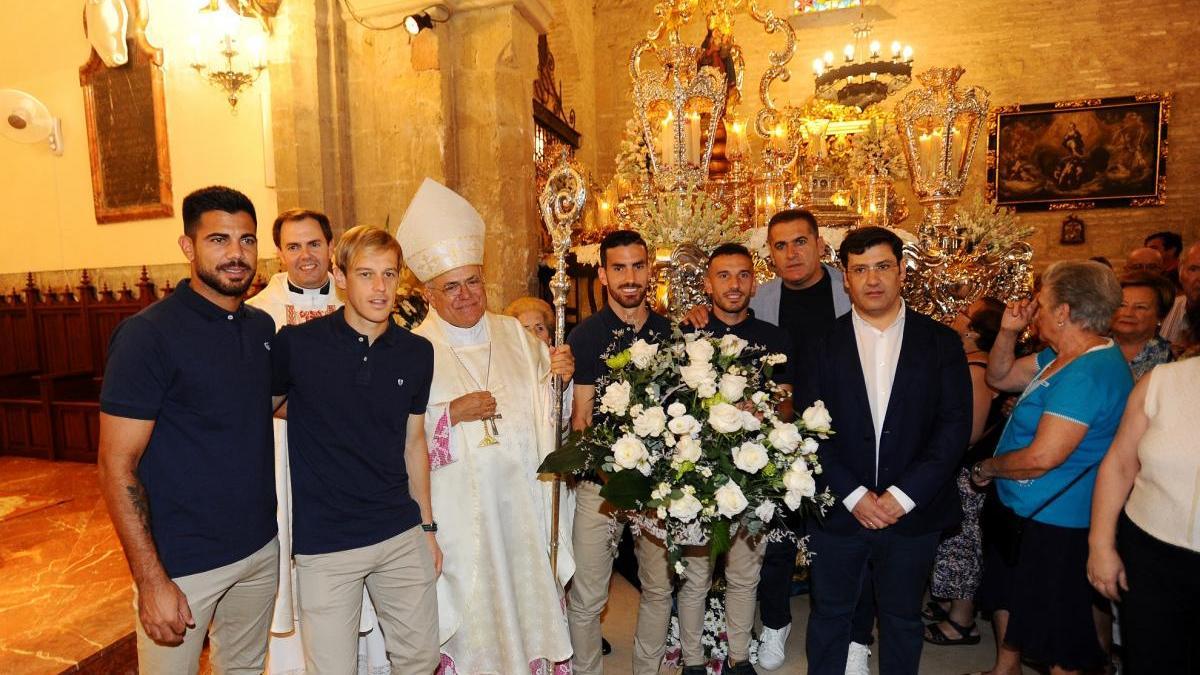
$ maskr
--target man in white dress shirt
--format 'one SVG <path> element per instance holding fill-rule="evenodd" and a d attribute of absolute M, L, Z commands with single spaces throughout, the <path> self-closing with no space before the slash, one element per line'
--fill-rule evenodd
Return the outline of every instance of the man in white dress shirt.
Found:
<path fill-rule="evenodd" d="M 906 307 L 900 295 L 904 279 L 899 237 L 884 228 L 871 227 L 850 231 L 839 250 L 853 311 L 839 319 L 809 355 L 798 355 L 797 410 L 823 399 L 838 433 L 821 442 L 819 487 L 829 487 L 839 500 L 820 523 L 809 524 L 813 609 L 806 638 L 810 674 L 841 675 L 845 672 L 851 626 L 860 592 L 868 576 L 873 582 L 880 627 L 880 672 L 884 675 L 917 674 L 922 643 L 921 603 L 923 591 L 942 532 L 955 525 L 962 514 L 954 476 L 967 445 L 971 421 L 970 376 L 960 339 L 951 329 Z"/>
<path fill-rule="evenodd" d="M 463 197 L 431 179 L 424 180 L 396 232 L 407 265 L 423 284 L 431 313 L 413 333 L 428 339 L 434 347 L 434 374 L 425 418 L 430 458 L 432 503 L 439 522 L 438 540 L 445 558 L 437 586 L 443 675 L 490 673 L 568 673 L 572 650 L 561 589 L 575 570 L 570 548 L 573 502 L 564 486 L 561 490 L 557 579 L 549 564 L 552 477 L 536 473 L 543 458 L 555 448 L 555 434 L 546 391 L 553 373 L 569 381 L 575 366 L 568 346 L 550 350 L 513 318 L 487 312 L 483 275 L 485 221 Z"/>

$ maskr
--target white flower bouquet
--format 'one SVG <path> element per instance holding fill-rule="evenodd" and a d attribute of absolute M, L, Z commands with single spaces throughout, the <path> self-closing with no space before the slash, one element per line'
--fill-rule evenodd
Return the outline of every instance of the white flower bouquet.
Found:
<path fill-rule="evenodd" d="M 627 349 L 606 356 L 610 374 L 597 383 L 596 424 L 572 435 L 563 448 L 548 456 L 538 471 L 601 479 L 601 495 L 617 509 L 638 513 L 637 522 L 663 538 L 676 569 L 681 569 L 681 546 L 710 543 L 713 557 L 727 550 L 736 526 L 746 527 L 752 536 L 761 533 L 766 525 L 783 525 L 782 509 L 822 512 L 834 500 L 828 491 L 818 494 L 814 476 L 822 471 L 817 456 L 818 439 L 832 435 L 830 415 L 819 401 L 792 422 L 779 417 L 787 393 L 772 380 L 773 369 L 787 361 L 784 354 L 769 353 L 732 334 L 718 339 L 702 333 L 684 336 L 677 329 L 671 342 L 651 343 L 638 339 Z"/>

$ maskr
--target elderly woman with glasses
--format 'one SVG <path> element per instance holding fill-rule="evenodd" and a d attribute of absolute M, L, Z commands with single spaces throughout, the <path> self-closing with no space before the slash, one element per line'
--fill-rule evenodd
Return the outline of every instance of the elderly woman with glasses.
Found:
<path fill-rule="evenodd" d="M 1112 335 L 1129 364 L 1136 381 L 1156 366 L 1174 360 L 1170 342 L 1159 335 L 1159 328 L 1174 302 L 1174 286 L 1169 280 L 1159 274 L 1144 272 L 1126 274 L 1120 281 L 1123 301 L 1112 319 Z"/>
<path fill-rule="evenodd" d="M 1076 673 L 1103 665 L 1105 659 L 1092 614 L 1092 590 L 1086 575 L 1091 498 L 1098 464 L 1111 443 L 1134 380 L 1118 345 L 1106 335 L 1123 295 L 1113 271 L 1091 260 L 1054 263 L 1046 272 L 1036 299 L 1015 304 L 1006 311 L 988 362 L 988 384 L 1003 391 L 1023 391 L 997 446 L 995 456 L 972 465 L 972 478 L 979 485 L 996 482 L 996 497 L 985 505 L 984 574 L 979 603 L 993 614 L 998 654 L 992 675 L 1020 674 L 1022 657 L 1049 667 L 1055 674 Z M 1033 321 L 1048 348 L 1019 360 L 1014 354 L 1017 336 Z"/>

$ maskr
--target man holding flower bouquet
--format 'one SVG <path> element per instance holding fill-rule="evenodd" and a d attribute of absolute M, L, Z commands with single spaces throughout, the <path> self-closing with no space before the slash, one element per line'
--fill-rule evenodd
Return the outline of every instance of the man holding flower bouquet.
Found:
<path fill-rule="evenodd" d="M 670 321 L 652 312 L 646 302 L 651 268 L 647 245 L 640 235 L 630 230 L 619 230 L 606 236 L 600 245 L 601 268 L 598 273 L 607 295 L 607 307 L 578 324 L 567 340 L 577 360 L 573 391 L 572 429 L 581 430 L 591 426 L 595 417 L 602 417 L 604 402 L 596 400 L 597 388 L 609 373 L 608 356 L 626 350 L 635 340 L 654 343 L 671 338 Z M 613 508 L 601 497 L 596 475 L 581 478 L 577 487 L 572 542 L 576 563 L 575 575 L 568 592 L 568 618 L 574 654 L 574 670 L 577 675 L 598 675 L 602 674 L 600 616 L 606 604 L 616 548 L 623 524 L 616 520 Z M 639 606 L 637 635 L 635 639 L 634 673 L 658 673 L 671 609 L 670 581 L 664 566 L 661 577 L 667 579 L 665 596 L 653 590 L 663 585 L 644 575 L 657 571 L 653 566 L 648 570 L 638 569 L 643 591 Z M 639 561 L 662 550 L 639 536 L 635 543 Z"/>
<path fill-rule="evenodd" d="M 756 289 L 753 257 L 743 245 L 725 244 L 715 249 L 710 256 L 704 283 L 712 308 L 704 325 L 697 326 L 695 330 L 725 340 L 732 336 L 765 353 L 789 355 L 790 345 L 788 334 L 781 328 L 754 317 L 749 305 Z M 729 649 L 724 671 L 735 675 L 751 675 L 756 672 L 749 661 L 749 648 L 756 607 L 756 592 L 767 542 L 765 532 L 752 533 L 743 528 L 733 537 L 725 568 L 725 611 Z M 710 587 L 713 562 L 705 550 L 699 556 L 687 556 L 688 576 L 703 579 L 702 583 L 686 583 L 679 589 L 680 636 L 684 675 L 704 675 L 706 659 L 701 642 L 704 620 L 705 600 Z M 786 362 L 774 367 L 773 376 L 785 392 L 791 392 Z M 738 459 L 744 469 L 754 468 L 756 451 L 740 453 Z M 780 404 L 778 418 L 787 421 L 792 417 L 792 405 L 789 397 Z M 758 515 L 762 521 L 771 521 L 777 506 L 769 504 Z M 732 377 L 726 390 L 745 383 Z"/>

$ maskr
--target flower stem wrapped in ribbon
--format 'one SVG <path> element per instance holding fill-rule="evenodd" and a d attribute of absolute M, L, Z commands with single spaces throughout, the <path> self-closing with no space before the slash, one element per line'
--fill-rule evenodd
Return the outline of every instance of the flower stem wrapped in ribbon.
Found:
<path fill-rule="evenodd" d="M 834 434 L 829 413 L 819 401 L 792 422 L 780 417 L 789 394 L 771 378 L 775 368 L 786 361 L 786 355 L 767 352 L 730 333 L 720 338 L 701 333 L 684 336 L 677 328 L 669 342 L 649 343 L 639 339 L 620 352 L 605 354 L 610 373 L 597 382 L 598 413 L 591 428 L 573 433 L 563 447 L 546 458 L 538 471 L 601 479 L 601 495 L 618 510 L 634 512 L 637 524 L 662 537 L 676 570 L 681 568 L 681 546 L 709 543 L 712 557 L 727 551 L 737 527 L 745 527 L 752 536 L 770 530 L 774 536 L 788 536 L 783 516 L 785 510 L 821 514 L 834 500 L 828 491 L 818 494 L 814 477 L 822 471 L 817 455 L 818 440 Z"/>

